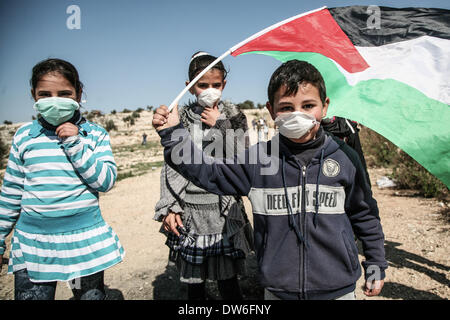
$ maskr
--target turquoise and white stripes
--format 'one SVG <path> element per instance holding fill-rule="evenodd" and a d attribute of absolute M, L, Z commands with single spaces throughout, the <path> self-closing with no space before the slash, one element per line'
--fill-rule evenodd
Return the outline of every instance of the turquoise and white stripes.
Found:
<path fill-rule="evenodd" d="M 0 196 L 0 255 L 5 251 L 5 238 L 17 222 L 12 242 L 9 272 L 27 268 L 31 279 L 35 281 L 66 280 L 100 271 L 122 260 L 123 250 L 114 232 L 106 225 L 101 216 L 98 201 L 98 192 L 105 192 L 111 189 L 115 182 L 117 171 L 110 145 L 108 133 L 101 127 L 93 123 L 87 122 L 80 124 L 80 134 L 62 141 L 53 133 L 44 128 L 36 120 L 19 128 L 14 136 Z"/>
<path fill-rule="evenodd" d="M 61 281 L 65 281 L 89 275 L 100 271 L 110 267 L 122 261 L 125 254 L 117 236 L 112 229 L 104 221 L 92 227 L 72 232 L 47 235 L 37 234 L 32 234 L 16 229 L 12 238 L 8 272 L 11 273 L 23 269 L 27 269 L 28 275 L 34 282 Z"/>

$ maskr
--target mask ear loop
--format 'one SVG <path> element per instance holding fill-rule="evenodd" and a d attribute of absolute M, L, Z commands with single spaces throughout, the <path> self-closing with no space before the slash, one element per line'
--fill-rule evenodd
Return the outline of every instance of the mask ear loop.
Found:
<path fill-rule="evenodd" d="M 80 113 L 82 108 L 87 112 L 89 111 L 81 104 L 87 102 L 87 95 L 85 91 L 83 89 L 82 91 L 80 101 L 81 102 L 77 102 L 79 106 L 78 110 L 80 110 Z M 84 95 L 84 100 L 83 98 Z"/>
<path fill-rule="evenodd" d="M 320 122 L 316 120 L 313 120 L 313 122 L 314 126 L 310 129 L 308 130 L 306 134 L 309 134 L 314 127 L 315 126 L 318 124 L 320 125 Z"/>

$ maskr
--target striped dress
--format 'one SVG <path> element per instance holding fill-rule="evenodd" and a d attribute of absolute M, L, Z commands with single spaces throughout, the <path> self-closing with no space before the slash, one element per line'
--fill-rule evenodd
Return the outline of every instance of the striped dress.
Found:
<path fill-rule="evenodd" d="M 36 120 L 20 127 L 14 135 L 0 196 L 0 255 L 5 252 L 5 238 L 14 228 L 9 259 L 8 274 L 25 268 L 33 282 L 66 281 L 85 276 L 104 270 L 122 261 L 125 254 L 117 236 L 108 224 L 102 218 L 99 206 L 99 192 L 106 192 L 112 188 L 116 179 L 117 171 L 110 145 L 109 136 L 105 129 L 96 124 L 87 121 L 79 125 L 79 135 L 60 140 L 53 132 L 45 128 Z"/>

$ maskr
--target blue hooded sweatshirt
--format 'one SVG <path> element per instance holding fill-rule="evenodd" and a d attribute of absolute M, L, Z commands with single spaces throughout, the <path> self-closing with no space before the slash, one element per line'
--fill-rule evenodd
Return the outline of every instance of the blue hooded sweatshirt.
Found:
<path fill-rule="evenodd" d="M 353 291 L 361 272 L 355 236 L 361 241 L 366 260 L 362 262 L 366 279 L 384 279 L 387 266 L 384 248 L 384 236 L 380 221 L 377 204 L 372 194 L 365 172 L 356 152 L 338 139 L 328 135 L 308 165 L 301 165 L 295 156 L 277 135 L 271 141 L 257 143 L 233 159 L 210 158 L 193 144 L 187 131 L 180 125 L 159 131 L 164 151 L 165 161 L 175 170 L 198 186 L 214 194 L 247 196 L 252 204 L 255 247 L 262 286 L 283 299 L 333 299 Z"/>

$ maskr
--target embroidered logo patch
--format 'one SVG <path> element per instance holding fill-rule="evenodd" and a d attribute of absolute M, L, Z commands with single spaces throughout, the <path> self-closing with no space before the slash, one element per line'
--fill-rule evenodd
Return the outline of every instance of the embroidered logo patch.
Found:
<path fill-rule="evenodd" d="M 335 177 L 339 174 L 340 170 L 340 167 L 338 162 L 334 160 L 330 159 L 326 159 L 324 163 L 322 169 L 323 174 L 328 177 Z"/>

